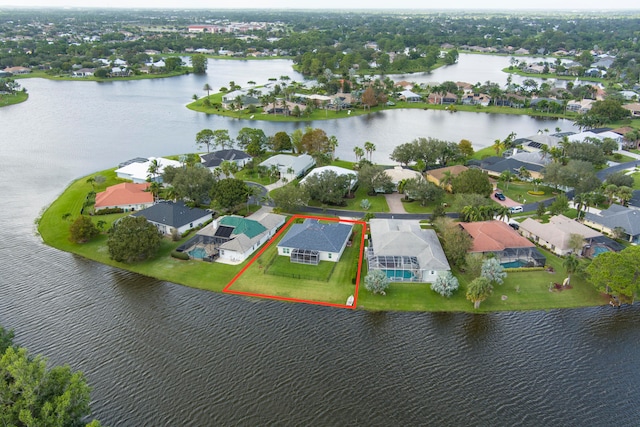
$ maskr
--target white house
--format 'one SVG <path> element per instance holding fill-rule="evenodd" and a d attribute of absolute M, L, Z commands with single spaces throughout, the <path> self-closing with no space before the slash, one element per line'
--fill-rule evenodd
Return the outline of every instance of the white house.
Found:
<path fill-rule="evenodd" d="M 213 237 L 213 243 L 218 251 L 219 259 L 224 262 L 235 264 L 243 262 L 261 246 L 272 238 L 276 233 L 279 227 L 285 223 L 286 216 L 264 212 L 247 218 L 233 215 L 218 218 L 197 233 L 199 235 Z"/>
<path fill-rule="evenodd" d="M 440 272 L 450 271 L 450 267 L 440 243 L 434 230 L 428 229 L 422 229 L 418 220 L 370 219 L 370 226 L 371 242 L 367 249 L 368 270 L 383 270 L 391 281 L 426 282 L 434 282 Z"/>
<path fill-rule="evenodd" d="M 290 257 L 291 262 L 297 263 L 317 265 L 320 261 L 325 261 L 338 262 L 347 245 L 352 233 L 353 224 L 335 222 L 321 222 L 316 219 L 307 218 L 302 224 L 292 224 L 286 234 L 281 240 L 277 247 L 279 255 Z"/>
<path fill-rule="evenodd" d="M 277 154 L 264 161 L 258 165 L 268 168 L 275 167 L 278 169 L 281 178 L 291 181 L 297 178 L 301 177 L 315 165 L 315 161 L 309 154 L 304 154 L 297 156 L 282 154 Z"/>
<path fill-rule="evenodd" d="M 159 157 L 151 157 L 143 161 L 134 161 L 121 167 L 115 171 L 118 178 L 129 180 L 135 183 L 142 183 L 147 182 L 148 179 L 155 181 L 161 182 L 161 174 L 167 166 L 179 167 L 181 166 L 180 162 Z M 156 176 L 151 176 L 149 169 L 153 161 L 157 161 L 159 167 Z"/>
<path fill-rule="evenodd" d="M 550 218 L 548 223 L 542 223 L 530 218 L 525 219 L 519 226 L 519 231 L 523 236 L 532 240 L 539 245 L 547 248 L 556 254 L 562 256 L 570 254 L 573 249 L 570 244 L 571 234 L 582 236 L 584 242 L 583 246 L 587 244 L 587 240 L 603 236 L 602 234 L 576 221 L 562 215 L 557 215 Z"/>

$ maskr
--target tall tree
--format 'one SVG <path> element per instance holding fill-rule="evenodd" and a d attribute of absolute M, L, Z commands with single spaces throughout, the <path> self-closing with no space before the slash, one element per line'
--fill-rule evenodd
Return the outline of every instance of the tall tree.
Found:
<path fill-rule="evenodd" d="M 197 133 L 195 139 L 199 150 L 202 146 L 206 146 L 207 152 L 208 154 L 210 151 L 210 146 L 214 144 L 214 131 L 210 129 L 203 129 Z"/>
<path fill-rule="evenodd" d="M 206 167 L 189 167 L 184 169 L 176 169 L 172 184 L 176 194 L 181 199 L 186 199 L 197 205 L 203 205 L 209 198 L 209 192 L 215 181 L 213 174 Z"/>
<path fill-rule="evenodd" d="M 203 88 L 203 90 L 207 92 L 207 99 L 210 95 L 210 91 L 212 90 L 212 87 L 207 83 L 206 83 Z"/>
<path fill-rule="evenodd" d="M 85 243 L 98 235 L 99 231 L 89 216 L 80 215 L 71 225 L 69 231 L 70 236 L 70 240 L 75 243 Z"/>
<path fill-rule="evenodd" d="M 159 247 L 162 239 L 157 228 L 143 217 L 126 216 L 117 222 L 110 231 L 107 243 L 109 255 L 114 260 L 119 262 L 130 263 L 144 260 L 155 254 Z"/>
<path fill-rule="evenodd" d="M 492 193 L 493 188 L 487 174 L 478 169 L 469 169 L 462 172 L 452 180 L 452 189 L 454 193 L 478 194 L 484 196 L 488 196 Z"/>
<path fill-rule="evenodd" d="M 298 208 L 307 204 L 309 200 L 308 194 L 304 186 L 290 184 L 273 191 L 271 196 L 276 207 L 283 212 L 295 212 Z"/>
<path fill-rule="evenodd" d="M 464 264 L 466 253 L 472 248 L 472 240 L 469 234 L 464 231 L 461 227 L 450 218 L 443 217 L 436 220 L 434 224 L 441 238 L 444 251 L 449 261 L 453 264 L 459 266 Z"/>
<path fill-rule="evenodd" d="M 191 60 L 192 67 L 195 74 L 205 74 L 207 69 L 207 59 L 205 55 L 201 54 L 194 54 L 196 55 L 192 55 Z"/>
<path fill-rule="evenodd" d="M 215 182 L 210 191 L 210 195 L 213 206 L 224 211 L 232 211 L 239 205 L 247 202 L 248 198 L 251 193 L 250 189 L 244 181 L 232 178 L 227 178 Z"/>
<path fill-rule="evenodd" d="M 640 264 L 637 259 L 640 259 L 640 246 L 631 246 L 618 253 L 614 252 L 606 252 L 596 256 L 586 270 L 590 281 L 599 291 L 608 293 L 619 298 L 621 301 L 632 303 L 640 285 Z"/>
<path fill-rule="evenodd" d="M 371 161 L 372 161 L 372 155 L 376 148 L 375 144 L 372 143 L 368 141 L 364 143 L 364 149 L 367 154 L 368 160 Z"/>

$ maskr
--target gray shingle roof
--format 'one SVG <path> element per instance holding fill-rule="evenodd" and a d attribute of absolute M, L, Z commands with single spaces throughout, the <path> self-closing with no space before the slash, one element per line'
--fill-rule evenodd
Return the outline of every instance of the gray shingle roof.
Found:
<path fill-rule="evenodd" d="M 213 211 L 196 208 L 191 208 L 187 206 L 181 201 L 176 202 L 166 201 L 162 201 L 146 209 L 136 212 L 131 215 L 136 217 L 143 216 L 149 221 L 170 226 L 175 228 L 179 228 L 185 225 L 209 215 L 211 217 Z"/>
<path fill-rule="evenodd" d="M 240 150 L 232 149 L 226 149 L 224 150 L 220 150 L 210 153 L 201 156 L 202 161 L 206 167 L 216 167 L 220 165 L 224 161 L 236 161 L 250 158 L 251 156 L 244 152 Z"/>
<path fill-rule="evenodd" d="M 301 224 L 293 224 L 285 236 L 278 245 L 278 247 L 284 247 L 301 249 L 314 250 L 325 252 L 339 252 L 350 235 L 353 227 L 351 224 L 339 223 L 322 223 L 314 219 L 307 219 Z"/>
<path fill-rule="evenodd" d="M 613 229 L 617 227 L 622 227 L 626 233 L 632 236 L 640 235 L 640 210 L 627 208 L 622 206 L 613 204 L 607 209 L 600 212 L 600 214 L 595 214 L 587 212 L 585 215 L 585 219 L 594 223 L 600 224 L 610 229 Z"/>

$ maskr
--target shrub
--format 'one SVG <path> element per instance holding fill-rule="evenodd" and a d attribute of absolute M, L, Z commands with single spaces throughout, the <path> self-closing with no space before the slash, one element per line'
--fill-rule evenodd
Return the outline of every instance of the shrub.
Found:
<path fill-rule="evenodd" d="M 171 252 L 171 257 L 182 260 L 188 260 L 190 259 L 189 255 L 185 252 L 179 252 L 175 250 Z"/>
<path fill-rule="evenodd" d="M 543 191 L 536 191 L 528 190 L 527 193 L 534 196 L 541 196 L 545 194 L 545 192 Z"/>
<path fill-rule="evenodd" d="M 94 215 L 105 215 L 119 213 L 124 213 L 124 209 L 120 208 L 107 208 L 105 209 L 104 209 L 94 212 Z"/>

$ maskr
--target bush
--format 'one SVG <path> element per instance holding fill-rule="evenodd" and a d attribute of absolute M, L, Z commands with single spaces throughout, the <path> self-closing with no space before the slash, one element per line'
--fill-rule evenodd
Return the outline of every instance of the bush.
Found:
<path fill-rule="evenodd" d="M 179 252 L 175 250 L 171 252 L 171 257 L 182 260 L 188 260 L 190 259 L 189 255 L 185 252 Z"/>
<path fill-rule="evenodd" d="M 104 209 L 94 212 L 94 215 L 105 215 L 119 213 L 124 213 L 124 209 L 120 208 L 107 208 L 105 209 Z"/>
<path fill-rule="evenodd" d="M 534 196 L 541 196 L 545 194 L 545 192 L 543 191 L 536 191 L 528 190 L 527 193 Z"/>

